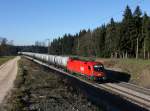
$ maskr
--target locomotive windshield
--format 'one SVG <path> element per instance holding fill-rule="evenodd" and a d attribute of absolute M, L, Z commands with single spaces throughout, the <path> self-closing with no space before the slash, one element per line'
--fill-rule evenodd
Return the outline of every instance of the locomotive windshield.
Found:
<path fill-rule="evenodd" d="M 99 72 L 104 70 L 104 69 L 103 65 L 94 65 L 94 70 Z"/>

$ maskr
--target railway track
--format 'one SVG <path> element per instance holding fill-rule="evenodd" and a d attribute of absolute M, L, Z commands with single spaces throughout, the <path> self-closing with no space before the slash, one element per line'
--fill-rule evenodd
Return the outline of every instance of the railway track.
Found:
<path fill-rule="evenodd" d="M 136 85 L 124 82 L 122 82 L 117 85 L 131 89 L 133 89 L 135 91 L 143 93 L 147 95 L 150 95 L 150 89 L 147 89 Z"/>
<path fill-rule="evenodd" d="M 109 91 L 113 91 L 112 92 L 117 94 L 118 95 L 119 95 L 128 100 L 135 103 L 136 104 L 149 110 L 150 110 L 150 95 L 146 94 L 150 92 L 142 93 L 144 92 L 139 90 L 140 89 L 142 88 L 139 88 L 136 87 L 138 90 L 138 93 L 136 89 L 135 91 L 133 86 L 131 89 L 131 85 L 129 90 L 129 87 L 124 84 L 123 86 L 117 84 L 111 83 L 106 83 L 104 84 L 98 84 L 99 86 L 104 88 Z"/>
<path fill-rule="evenodd" d="M 91 86 L 97 89 L 98 90 L 104 90 L 110 93 L 115 96 L 118 96 L 131 103 L 132 104 L 137 105 L 138 109 L 148 111 L 150 111 L 150 89 L 147 89 L 140 87 L 137 86 L 129 83 L 124 82 L 116 83 L 103 83 L 101 84 L 93 82 L 88 81 L 74 75 L 69 74 L 69 73 L 57 68 L 55 68 L 55 67 L 48 64 L 32 58 L 27 56 L 23 56 L 37 63 L 45 66 L 49 68 L 65 75 L 78 80 L 88 85 L 89 86 Z M 127 109 L 131 109 L 131 111 L 133 110 L 132 107 L 131 108 L 127 108 Z"/>

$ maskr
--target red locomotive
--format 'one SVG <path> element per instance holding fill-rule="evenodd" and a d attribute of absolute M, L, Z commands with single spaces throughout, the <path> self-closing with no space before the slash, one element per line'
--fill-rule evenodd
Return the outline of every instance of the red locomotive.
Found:
<path fill-rule="evenodd" d="M 68 71 L 73 72 L 81 74 L 86 76 L 91 79 L 96 80 L 100 79 L 104 80 L 106 79 L 106 75 L 105 73 L 103 64 L 99 62 L 89 61 L 85 61 L 73 59 L 69 58 L 68 62 L 67 63 L 67 70 L 70 70 Z"/>

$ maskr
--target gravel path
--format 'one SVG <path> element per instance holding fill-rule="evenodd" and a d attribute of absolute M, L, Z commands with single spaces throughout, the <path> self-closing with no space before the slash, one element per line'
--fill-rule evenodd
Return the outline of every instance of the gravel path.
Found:
<path fill-rule="evenodd" d="M 17 66 L 17 62 L 20 58 L 21 57 L 17 57 L 15 58 L 11 60 L 10 60 L 4 64 L 0 66 L 0 104 L 1 104 L 4 98 L 7 94 L 9 90 L 13 87 L 13 81 L 15 80 L 17 73 L 18 68 Z"/>

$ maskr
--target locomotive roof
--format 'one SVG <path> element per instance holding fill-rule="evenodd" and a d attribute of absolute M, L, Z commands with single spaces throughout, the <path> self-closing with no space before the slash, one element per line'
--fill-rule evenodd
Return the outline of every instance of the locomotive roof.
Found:
<path fill-rule="evenodd" d="M 103 63 L 92 60 L 85 60 L 77 58 L 71 58 L 72 60 L 76 60 L 84 62 L 88 64 L 94 65 L 97 64 L 101 64 Z"/>
<path fill-rule="evenodd" d="M 94 58 L 86 58 L 74 57 L 69 57 L 72 59 L 77 60 L 81 60 L 87 62 L 95 62 Z"/>

